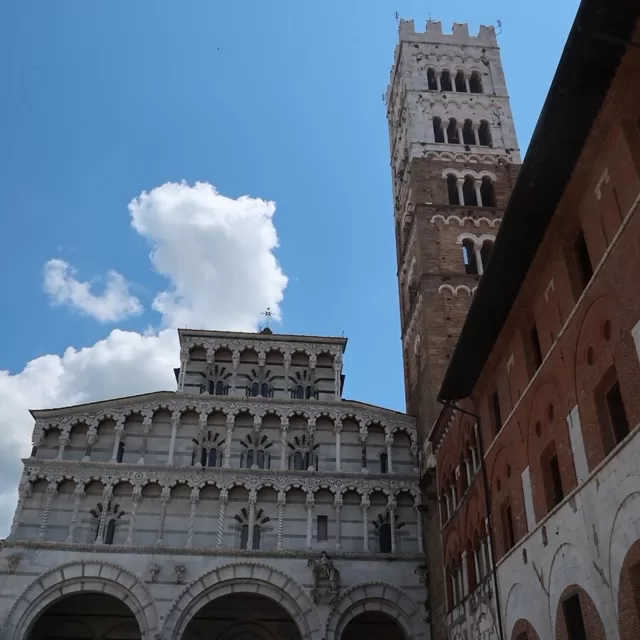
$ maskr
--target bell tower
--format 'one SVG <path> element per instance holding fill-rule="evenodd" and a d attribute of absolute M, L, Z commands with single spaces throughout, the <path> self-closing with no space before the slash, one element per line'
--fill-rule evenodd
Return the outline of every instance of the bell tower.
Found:
<path fill-rule="evenodd" d="M 490 258 L 492 246 L 520 167 L 520 155 L 496 35 L 493 27 L 481 26 L 477 37 L 469 34 L 468 24 L 454 24 L 452 34 L 443 34 L 441 22 L 429 21 L 424 32 L 415 32 L 414 21 L 399 21 L 399 35 L 386 100 L 389 129 L 407 411 L 416 416 L 419 438 L 423 444 L 440 410 L 437 395 L 481 275 Z M 431 503 L 426 451 L 422 449 L 424 502 L 427 506 L 425 548 L 429 562 L 429 585 L 433 638 L 444 638 L 444 610 L 438 510 Z"/>

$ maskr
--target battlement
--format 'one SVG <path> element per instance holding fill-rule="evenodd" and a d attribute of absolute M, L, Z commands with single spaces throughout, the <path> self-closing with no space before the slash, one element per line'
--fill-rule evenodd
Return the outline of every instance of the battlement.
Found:
<path fill-rule="evenodd" d="M 451 34 L 443 33 L 441 21 L 427 20 L 425 32 L 416 32 L 414 20 L 400 20 L 399 27 L 399 37 L 400 41 L 424 43 L 446 44 L 464 46 L 498 47 L 497 39 L 494 27 L 481 25 L 477 36 L 470 35 L 468 23 L 454 23 Z"/>

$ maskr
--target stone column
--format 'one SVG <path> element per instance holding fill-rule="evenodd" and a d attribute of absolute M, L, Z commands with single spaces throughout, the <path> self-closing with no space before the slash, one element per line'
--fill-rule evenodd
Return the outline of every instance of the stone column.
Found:
<path fill-rule="evenodd" d="M 59 439 L 59 449 L 57 457 L 58 460 L 62 460 L 63 458 L 65 447 L 69 445 L 70 440 L 70 436 L 69 431 L 65 430 L 61 432 Z"/>
<path fill-rule="evenodd" d="M 385 439 L 385 443 L 387 456 L 387 473 L 393 473 L 392 460 L 392 452 L 393 436 L 392 434 L 388 434 Z"/>
<path fill-rule="evenodd" d="M 284 510 L 286 502 L 286 493 L 283 491 L 279 491 L 277 498 L 278 513 L 277 536 L 277 549 L 282 551 L 283 547 L 283 542 Z"/>
<path fill-rule="evenodd" d="M 124 418 L 119 418 L 116 425 L 115 429 L 115 433 L 114 446 L 113 448 L 111 462 L 115 462 L 117 459 L 120 444 L 122 437 L 124 433 Z"/>
<path fill-rule="evenodd" d="M 422 515 L 420 511 L 420 505 L 417 503 L 414 507 L 416 514 L 417 533 L 417 537 L 418 551 L 422 553 L 423 547 L 423 534 L 422 519 Z"/>
<path fill-rule="evenodd" d="M 144 464 L 147 451 L 148 441 L 148 436 L 152 429 L 152 419 L 153 415 L 152 412 L 148 412 L 143 415 L 143 436 L 142 440 L 140 456 L 138 460 L 138 464 Z"/>
<path fill-rule="evenodd" d="M 314 471 L 315 467 L 313 463 L 313 458 L 314 456 L 313 449 L 315 442 L 315 437 L 316 417 L 311 415 L 308 419 L 308 449 L 309 457 L 307 469 L 309 471 Z"/>
<path fill-rule="evenodd" d="M 464 462 L 467 476 L 467 482 L 468 486 L 470 486 L 472 478 L 473 478 L 473 473 L 471 467 L 471 462 L 469 458 L 464 458 Z"/>
<path fill-rule="evenodd" d="M 473 469 L 474 475 L 479 465 L 478 464 L 478 459 L 477 452 L 475 447 L 471 447 L 471 452 Z"/>
<path fill-rule="evenodd" d="M 413 468 L 414 472 L 419 472 L 419 463 L 418 446 L 416 441 L 412 440 L 410 447 L 410 452 L 412 456 L 414 466 Z"/>
<path fill-rule="evenodd" d="M 441 119 L 441 128 L 443 135 L 443 139 L 444 143 L 448 144 L 449 140 L 448 139 L 448 130 L 447 121 L 443 119 Z"/>
<path fill-rule="evenodd" d="M 77 484 L 74 493 L 74 500 L 73 509 L 69 526 L 68 535 L 66 541 L 68 543 L 74 542 L 75 530 L 77 526 L 77 521 L 82 499 L 85 494 L 85 489 L 84 484 Z"/>
<path fill-rule="evenodd" d="M 254 489 L 249 494 L 249 498 L 248 531 L 247 549 L 252 551 L 253 547 L 253 531 L 255 524 L 255 515 L 257 499 L 257 495 Z"/>
<path fill-rule="evenodd" d="M 132 498 L 132 507 L 129 522 L 128 532 L 126 541 L 125 545 L 131 546 L 133 543 L 133 537 L 134 525 L 136 517 L 138 506 L 140 502 L 142 495 L 142 487 L 138 485 L 133 487 Z"/>
<path fill-rule="evenodd" d="M 465 81 L 466 91 L 467 93 L 471 93 L 470 87 L 470 83 L 468 74 L 465 73 L 464 77 Z"/>
<path fill-rule="evenodd" d="M 368 496 L 362 496 L 361 505 L 363 517 L 363 552 L 369 552 L 369 542 L 368 519 L 368 510 L 370 506 L 370 501 Z"/>
<path fill-rule="evenodd" d="M 438 91 L 442 91 L 441 84 L 441 78 L 442 72 L 440 71 L 436 71 L 435 74 L 437 89 Z"/>
<path fill-rule="evenodd" d="M 397 503 L 394 497 L 390 496 L 388 498 L 387 507 L 389 514 L 389 518 L 391 538 L 391 552 L 396 554 L 396 511 Z"/>
<path fill-rule="evenodd" d="M 473 134 L 474 132 L 474 137 L 476 146 L 480 146 L 479 131 L 479 127 L 478 123 L 473 123 L 472 128 Z"/>
<path fill-rule="evenodd" d="M 307 510 L 307 520 L 306 543 L 306 548 L 311 550 L 312 546 L 312 528 L 313 524 L 312 517 L 313 519 L 314 496 L 311 494 L 307 494 L 306 502 Z"/>
<path fill-rule="evenodd" d="M 179 410 L 173 410 L 172 415 L 171 421 L 172 427 L 169 452 L 168 456 L 167 465 L 170 466 L 174 464 L 174 459 L 176 440 L 178 427 L 180 422 L 180 415 L 181 415 Z"/>
<path fill-rule="evenodd" d="M 196 486 L 192 488 L 190 499 L 190 511 L 188 523 L 188 529 L 186 547 L 190 549 L 193 545 L 193 539 L 195 531 L 195 524 L 197 508 L 199 497 L 200 488 Z"/>
<path fill-rule="evenodd" d="M 366 426 L 361 426 L 359 430 L 361 443 L 362 443 L 362 473 L 368 473 L 367 464 L 367 456 L 366 443 L 368 432 Z"/>
<path fill-rule="evenodd" d="M 336 515 L 336 546 L 335 544 L 336 551 L 340 551 L 341 547 L 341 511 L 343 504 L 342 495 L 338 493 L 335 496 L 334 500 L 334 504 Z"/>
<path fill-rule="evenodd" d="M 478 552 L 474 549 L 473 551 L 474 565 L 476 576 L 476 582 L 479 583 L 483 577 L 480 570 L 480 565 L 478 559 Z"/>
<path fill-rule="evenodd" d="M 452 512 L 449 492 L 445 492 L 444 496 L 445 496 L 447 518 L 447 520 L 451 518 Z"/>
<path fill-rule="evenodd" d="M 334 358 L 334 371 L 335 393 L 335 400 L 340 400 L 341 396 L 341 378 L 342 364 L 342 360 L 340 356 L 336 355 Z"/>
<path fill-rule="evenodd" d="M 219 508 L 219 518 L 218 523 L 217 542 L 216 546 L 219 548 L 223 546 L 224 542 L 225 516 L 226 507 L 228 502 L 228 492 L 225 488 L 220 491 Z"/>
<path fill-rule="evenodd" d="M 463 132 L 464 122 L 457 122 L 457 127 L 459 144 L 464 144 L 464 137 Z"/>
<path fill-rule="evenodd" d="M 291 363 L 291 353 L 285 353 L 283 358 L 284 370 L 284 390 L 287 398 L 289 398 L 290 383 L 289 376 L 289 371 Z"/>
<path fill-rule="evenodd" d="M 236 396 L 237 377 L 237 373 L 239 365 L 240 359 L 240 354 L 239 350 L 233 350 L 232 355 L 232 367 L 231 390 L 231 395 Z"/>
<path fill-rule="evenodd" d="M 169 502 L 170 502 L 170 487 L 163 487 L 161 494 L 161 510 L 158 531 L 158 536 L 156 542 L 156 546 L 162 546 L 163 543 L 166 514 Z"/>
<path fill-rule="evenodd" d="M 231 412 L 226 415 L 226 433 L 224 453 L 224 460 L 223 464 L 224 468 L 230 468 L 231 453 L 232 437 L 234 428 L 235 420 L 235 413 Z"/>
<path fill-rule="evenodd" d="M 481 190 L 482 180 L 480 179 L 474 179 L 474 187 L 477 201 L 477 205 L 478 207 L 482 207 L 483 206 Z"/>
<path fill-rule="evenodd" d="M 456 510 L 457 504 L 457 497 L 455 484 L 452 484 L 450 488 L 451 493 L 451 497 L 452 511 Z"/>
<path fill-rule="evenodd" d="M 464 178 L 457 178 L 456 183 L 460 205 L 465 205 L 463 187 L 464 182 Z"/>
<path fill-rule="evenodd" d="M 87 447 L 84 454 L 82 461 L 86 462 L 90 461 L 90 457 L 93 445 L 97 442 L 98 438 L 97 428 L 97 424 L 93 423 L 89 428 L 87 432 Z"/>
<path fill-rule="evenodd" d="M 97 534 L 95 541 L 95 544 L 103 544 L 107 514 L 110 509 L 110 504 L 113 493 L 113 486 L 110 485 L 105 487 L 102 498 L 102 508 L 100 516 Z"/>
<path fill-rule="evenodd" d="M 288 417 L 281 417 L 281 432 L 280 445 L 281 449 L 280 454 L 281 454 L 280 461 L 280 470 L 287 470 L 287 455 L 288 431 L 289 421 Z"/>
<path fill-rule="evenodd" d="M 339 472 L 341 469 L 341 438 L 342 424 L 341 419 L 337 418 L 334 424 L 334 430 L 336 438 L 336 447 L 335 451 L 336 459 L 336 463 L 335 470 Z"/>
<path fill-rule="evenodd" d="M 21 482 L 21 483 L 18 489 L 18 501 L 13 519 L 9 538 L 13 539 L 17 537 L 18 532 L 24 510 L 25 502 L 32 494 L 32 485 L 27 482 Z"/>
<path fill-rule="evenodd" d="M 186 371 L 189 357 L 188 350 L 181 350 L 180 359 L 180 368 L 178 380 L 178 391 L 183 393 L 185 383 Z"/>
<path fill-rule="evenodd" d="M 491 571 L 493 566 L 493 562 L 492 551 L 488 533 L 485 539 L 487 552 L 487 572 Z M 491 531 L 490 530 L 489 525 L 489 520 L 487 517 L 485 520 L 485 528 L 487 532 Z"/>
<path fill-rule="evenodd" d="M 50 481 L 45 493 L 45 503 L 40 526 L 39 539 L 43 540 L 46 534 L 52 503 L 58 489 L 56 481 Z"/>
<path fill-rule="evenodd" d="M 462 570 L 462 599 L 468 595 L 469 591 L 469 582 L 467 560 L 467 552 L 466 550 L 461 554 Z"/>

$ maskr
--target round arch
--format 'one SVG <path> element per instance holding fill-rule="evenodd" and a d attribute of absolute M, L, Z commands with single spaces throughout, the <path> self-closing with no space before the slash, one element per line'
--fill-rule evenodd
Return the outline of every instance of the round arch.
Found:
<path fill-rule="evenodd" d="M 340 600 L 329 613 L 324 638 L 328 640 L 339 640 L 348 623 L 357 616 L 366 612 L 379 612 L 387 614 L 396 620 L 407 638 L 414 640 L 426 640 L 428 636 L 424 620 L 420 613 L 418 604 L 398 588 L 383 582 L 373 582 L 356 585 L 346 590 Z"/>
<path fill-rule="evenodd" d="M 116 564 L 95 561 L 65 563 L 37 577 L 21 594 L 7 615 L 6 622 L 0 633 L 1 640 L 21 640 L 28 637 L 28 631 L 39 616 L 47 607 L 63 597 L 84 592 L 91 593 L 102 593 L 113 596 L 127 605 L 135 617 L 139 627 L 142 640 L 153 640 L 158 632 L 158 616 L 154 600 L 144 584 L 131 572 Z"/>
<path fill-rule="evenodd" d="M 186 585 L 174 600 L 167 613 L 163 627 L 163 635 L 168 638 L 182 638 L 188 624 L 195 614 L 208 603 L 230 593 L 250 593 L 265 596 L 272 599 L 287 611 L 299 629 L 302 640 L 310 640 L 318 636 L 320 626 L 318 614 L 312 601 L 299 584 L 284 573 L 269 566 L 256 563 L 233 563 L 208 572 Z"/>

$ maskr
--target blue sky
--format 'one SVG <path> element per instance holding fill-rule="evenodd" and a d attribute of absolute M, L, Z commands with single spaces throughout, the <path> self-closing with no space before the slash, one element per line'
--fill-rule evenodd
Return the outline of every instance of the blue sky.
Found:
<path fill-rule="evenodd" d="M 103 2 L 4 1 L 0 10 L 0 73 L 5 91 L 0 107 L 0 192 L 3 208 L 0 259 L 4 305 L 0 336 L 0 369 L 6 369 L 5 382 L 38 357 L 94 345 L 116 328 L 139 332 L 159 326 L 162 316 L 152 309 L 153 296 L 169 286 L 149 261 L 150 241 L 132 228 L 127 204 L 141 193 L 170 181 L 209 182 L 230 199 L 246 195 L 276 201 L 275 225 L 281 245 L 274 252 L 288 279 L 278 331 L 348 336 L 346 396 L 402 410 L 404 404 L 387 131 L 382 95 L 387 86 L 397 34 L 396 11 L 422 28 L 429 12 L 449 30 L 452 22 L 469 22 L 471 29 L 502 20 L 500 42 L 521 149 L 526 148 L 577 8 L 577 1 L 524 3 L 502 0 L 439 2 L 360 0 L 311 2 L 231 0 Z M 43 290 L 43 266 L 54 257 L 72 265 L 79 281 L 95 281 L 98 293 L 109 269 L 122 273 L 145 311 L 117 322 L 100 322 L 65 305 L 53 305 Z M 37 407 L 51 396 L 31 392 L 23 384 L 21 402 Z M 33 384 L 48 385 L 46 376 Z"/>

